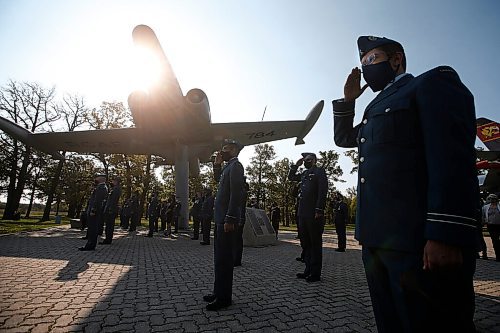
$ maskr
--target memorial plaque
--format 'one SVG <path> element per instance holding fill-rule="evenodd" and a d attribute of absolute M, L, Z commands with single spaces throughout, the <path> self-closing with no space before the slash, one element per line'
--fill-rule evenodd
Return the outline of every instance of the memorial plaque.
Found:
<path fill-rule="evenodd" d="M 246 220 L 244 229 L 243 234 L 244 246 L 260 246 L 273 245 L 276 243 L 275 232 L 265 211 L 261 209 L 246 207 Z"/>

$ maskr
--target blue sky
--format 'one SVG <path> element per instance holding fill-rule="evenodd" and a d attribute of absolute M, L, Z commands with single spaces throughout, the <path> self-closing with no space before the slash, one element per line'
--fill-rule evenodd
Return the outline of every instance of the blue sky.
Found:
<path fill-rule="evenodd" d="M 449 65 L 455 68 L 475 97 L 477 115 L 499 120 L 498 95 L 500 72 L 496 59 L 500 53 L 500 19 L 500 2 L 496 0 L 479 0 L 361 1 L 237 0 L 89 1 L 52 1 L 0 0 L 0 46 L 0 84 L 5 84 L 8 79 L 34 81 L 50 87 L 54 84 L 59 92 L 80 93 L 92 105 L 97 106 L 103 101 L 126 101 L 132 86 L 129 65 L 125 60 L 132 49 L 131 31 L 137 24 L 147 24 L 154 29 L 176 73 L 184 93 L 195 87 L 205 90 L 209 98 L 213 122 L 259 121 L 267 104 L 265 120 L 303 119 L 314 104 L 323 98 L 326 103 L 322 115 L 302 146 L 293 146 L 294 138 L 274 143 L 278 157 L 298 158 L 302 151 L 334 150 L 344 152 L 333 144 L 331 100 L 342 97 L 345 78 L 352 68 L 359 65 L 355 40 L 360 35 L 386 36 L 403 43 L 408 61 L 408 72 L 417 75 L 439 65 Z M 336 185 L 342 190 L 355 185 L 355 176 L 349 174 L 351 166 L 348 158 L 341 157 L 346 183 Z M 360 119 L 364 108 L 375 95 L 368 89 L 357 102 L 356 121 Z M 246 148 L 241 155 L 244 164 L 253 153 L 253 149 Z"/>

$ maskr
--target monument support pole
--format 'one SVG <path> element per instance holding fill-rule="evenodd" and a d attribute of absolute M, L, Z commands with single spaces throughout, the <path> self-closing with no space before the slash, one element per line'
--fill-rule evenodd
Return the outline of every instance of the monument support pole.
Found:
<path fill-rule="evenodd" d="M 188 221 L 189 217 L 188 213 L 189 209 L 188 201 L 189 193 L 189 173 L 188 150 L 188 146 L 178 143 L 176 144 L 175 165 L 175 184 L 176 196 L 179 200 L 181 204 L 181 209 L 179 219 L 179 229 L 184 230 L 188 229 Z"/>

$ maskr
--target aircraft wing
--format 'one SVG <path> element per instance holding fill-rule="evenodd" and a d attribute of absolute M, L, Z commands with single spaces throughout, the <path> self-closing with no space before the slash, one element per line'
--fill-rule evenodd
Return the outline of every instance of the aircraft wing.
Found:
<path fill-rule="evenodd" d="M 252 145 L 299 136 L 303 126 L 304 121 L 271 121 L 269 122 L 255 122 L 233 123 L 224 123 L 212 124 L 212 128 L 217 137 L 234 139 L 245 145 Z"/>
<path fill-rule="evenodd" d="M 152 134 L 136 128 L 127 128 L 62 132 L 33 133 L 18 125 L 0 116 L 0 128 L 8 134 L 17 139 L 34 148 L 52 155 L 54 158 L 61 159 L 63 158 L 58 151 L 68 151 L 80 153 L 130 154 L 140 154 L 145 155 L 149 154 L 165 156 L 173 156 L 175 151 L 175 144 L 172 137 L 164 136 L 156 140 L 151 138 Z"/>
<path fill-rule="evenodd" d="M 257 122 L 231 123 L 220 123 L 212 124 L 212 130 L 214 134 L 215 140 L 220 142 L 224 139 L 233 139 L 237 140 L 244 145 L 251 145 L 295 137 L 296 137 L 296 145 L 304 143 L 304 138 L 312 128 L 318 119 L 322 111 L 325 102 L 321 100 L 311 110 L 305 120 L 301 121 L 279 121 Z"/>

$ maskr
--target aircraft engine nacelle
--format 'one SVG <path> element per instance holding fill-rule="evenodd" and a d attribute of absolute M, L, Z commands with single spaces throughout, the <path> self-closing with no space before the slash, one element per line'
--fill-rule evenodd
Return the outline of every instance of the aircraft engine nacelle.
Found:
<path fill-rule="evenodd" d="M 210 108 L 207 96 L 201 89 L 192 89 L 185 95 L 186 109 L 187 114 L 188 112 L 188 117 L 186 118 L 188 126 L 193 129 L 200 128 L 206 128 L 211 122 Z"/>

